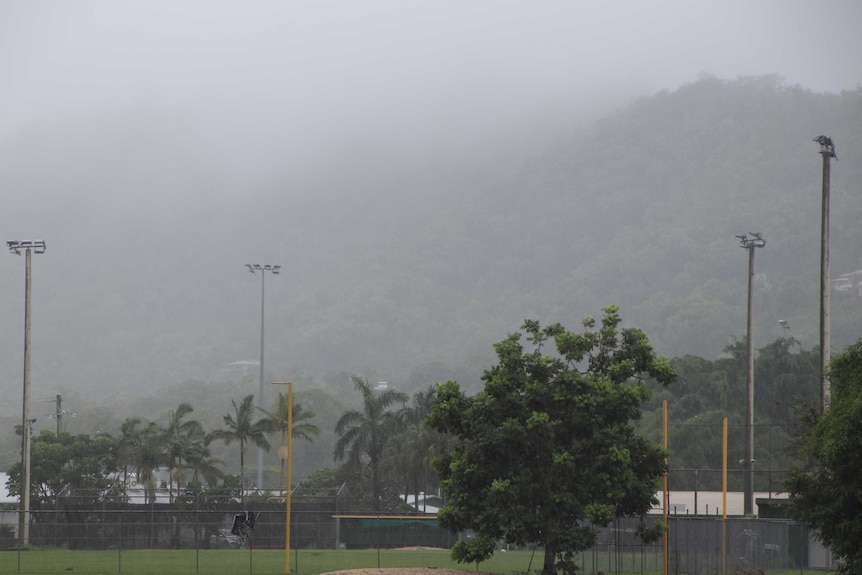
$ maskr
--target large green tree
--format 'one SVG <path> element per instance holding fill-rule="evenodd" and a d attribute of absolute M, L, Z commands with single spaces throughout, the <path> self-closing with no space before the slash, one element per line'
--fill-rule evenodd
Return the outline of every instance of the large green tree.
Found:
<path fill-rule="evenodd" d="M 840 572 L 852 574 L 862 574 L 862 500 L 862 476 L 859 472 L 862 467 L 862 338 L 833 359 L 830 366 L 831 398 L 828 408 L 821 417 L 811 417 L 812 411 L 807 411 L 806 420 L 812 425 L 802 439 L 802 455 L 812 462 L 811 467 L 794 469 L 787 483 L 793 515 L 817 531 L 819 537 L 841 559 Z"/>
<path fill-rule="evenodd" d="M 408 395 L 391 388 L 376 389 L 371 387 L 367 380 L 358 376 L 352 376 L 353 388 L 362 394 L 363 405 L 361 410 L 353 409 L 346 411 L 337 422 L 335 432 L 339 436 L 334 449 L 334 457 L 337 462 L 346 458 L 352 463 L 367 461 L 370 477 L 373 512 L 380 511 L 382 490 L 380 474 L 381 461 L 386 444 L 399 428 L 400 423 L 396 412 L 391 409 L 395 404 L 402 405 L 408 401 Z"/>
<path fill-rule="evenodd" d="M 650 397 L 649 380 L 668 385 L 677 377 L 667 358 L 656 355 L 642 330 L 621 327 L 616 306 L 608 306 L 598 329 L 592 317 L 584 320 L 584 333 L 573 333 L 556 324 L 543 328 L 536 321 L 526 320 L 521 330 L 494 346 L 499 363 L 484 373 L 485 389 L 473 397 L 466 397 L 455 382 L 441 383 L 429 424 L 437 430 L 454 434 L 460 441 L 449 455 L 436 460 L 446 502 L 439 515 L 441 524 L 452 530 L 474 530 L 477 536 L 457 542 L 452 555 L 460 562 L 482 561 L 491 555 L 499 538 L 520 545 L 540 545 L 544 550 L 543 574 L 556 575 L 558 566 L 568 573 L 575 571 L 575 554 L 590 547 L 595 539 L 595 526 L 605 526 L 618 516 L 643 516 L 655 502 L 655 491 L 665 468 L 663 449 L 636 434 L 632 422 L 640 417 L 640 406 Z M 643 536 L 657 536 L 657 529 L 641 528 Z"/>
<path fill-rule="evenodd" d="M 33 438 L 31 442 L 31 503 L 34 508 L 55 505 L 57 496 L 69 497 L 82 504 L 88 501 L 93 503 L 122 498 L 115 475 L 119 468 L 116 450 L 112 439 L 104 435 L 93 437 L 86 434 L 73 435 L 63 432 L 58 436 L 46 429 Z M 21 462 L 10 467 L 7 485 L 10 495 L 18 497 L 21 491 Z"/>

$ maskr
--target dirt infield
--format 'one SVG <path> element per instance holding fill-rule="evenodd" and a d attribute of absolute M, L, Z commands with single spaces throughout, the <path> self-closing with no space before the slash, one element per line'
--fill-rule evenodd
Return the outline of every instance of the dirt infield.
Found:
<path fill-rule="evenodd" d="M 419 567 L 415 568 L 374 568 L 343 570 L 320 575 L 489 575 L 470 570 L 442 569 L 430 567 L 423 568 Z"/>

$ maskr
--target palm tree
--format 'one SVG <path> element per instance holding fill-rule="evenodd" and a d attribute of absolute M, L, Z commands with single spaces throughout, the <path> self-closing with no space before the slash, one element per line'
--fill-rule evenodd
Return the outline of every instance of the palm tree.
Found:
<path fill-rule="evenodd" d="M 135 469 L 139 485 L 145 489 L 145 503 L 155 502 L 155 491 L 156 487 L 154 470 L 165 462 L 164 437 L 158 425 L 151 422 L 147 427 L 141 430 L 138 436 L 137 453 L 135 459 Z"/>
<path fill-rule="evenodd" d="M 115 443 L 117 450 L 119 465 L 122 465 L 123 471 L 123 494 L 125 499 L 128 482 L 128 472 L 129 466 L 136 467 L 139 456 L 140 448 L 142 441 L 143 430 L 138 427 L 142 421 L 139 417 L 130 417 L 121 422 L 119 436 L 115 437 L 108 435 Z"/>
<path fill-rule="evenodd" d="M 363 410 L 350 410 L 344 413 L 337 423 L 335 431 L 339 438 L 335 444 L 334 457 L 338 462 L 348 457 L 353 463 L 367 457 L 371 475 L 372 503 L 373 511 L 379 511 L 381 490 L 379 474 L 381 459 L 386 443 L 395 431 L 398 424 L 397 414 L 389 409 L 395 403 L 405 404 L 409 396 L 393 389 L 374 390 L 366 380 L 358 376 L 352 376 L 353 387 L 363 395 Z"/>
<path fill-rule="evenodd" d="M 259 408 L 267 417 L 273 430 L 281 431 L 281 448 L 280 452 L 281 466 L 281 471 L 278 485 L 284 485 L 284 477 L 286 453 L 285 449 L 290 413 L 290 403 L 288 394 L 279 393 L 275 410 L 271 412 Z M 313 437 L 320 433 L 319 427 L 309 421 L 317 416 L 314 412 L 304 410 L 301 404 L 294 403 L 292 417 L 292 439 L 304 439 L 313 444 Z"/>
<path fill-rule="evenodd" d="M 241 402 L 239 406 L 232 399 L 234 414 L 226 414 L 223 419 L 226 428 L 214 431 L 207 437 L 208 442 L 215 440 L 222 440 L 226 446 L 237 440 L 240 445 L 240 477 L 242 494 L 242 500 L 244 501 L 245 484 L 244 479 L 244 456 L 246 444 L 250 443 L 267 451 L 271 448 L 266 436 L 271 430 L 271 423 L 266 419 L 252 421 L 255 412 L 253 404 L 254 395 L 249 394 Z"/>
<path fill-rule="evenodd" d="M 437 477 L 432 465 L 433 459 L 449 451 L 452 438 L 425 425 L 425 419 L 431 413 L 436 397 L 436 389 L 432 386 L 416 393 L 413 397 L 412 405 L 404 408 L 398 413 L 402 426 L 402 431 L 387 451 L 387 464 L 392 473 L 404 482 L 406 503 L 410 492 L 414 497 L 414 507 L 418 507 L 419 491 L 428 492 L 429 487 L 436 487 Z"/>
<path fill-rule="evenodd" d="M 201 443 L 196 443 L 190 446 L 184 453 L 185 468 L 192 470 L 192 481 L 199 482 L 199 476 L 203 478 L 207 485 L 214 486 L 218 484 L 218 481 L 224 477 L 224 473 L 220 468 L 224 462 L 218 459 L 212 457 L 208 444 L 208 437 Z"/>
<path fill-rule="evenodd" d="M 174 479 L 176 475 L 178 488 L 182 477 L 182 464 L 191 457 L 208 457 L 208 451 L 206 444 L 206 435 L 200 422 L 193 420 L 186 420 L 186 416 L 193 412 L 193 408 L 190 403 L 182 402 L 170 415 L 167 425 L 161 429 L 165 440 L 166 458 L 169 468 L 169 500 L 173 502 L 173 487 Z"/>

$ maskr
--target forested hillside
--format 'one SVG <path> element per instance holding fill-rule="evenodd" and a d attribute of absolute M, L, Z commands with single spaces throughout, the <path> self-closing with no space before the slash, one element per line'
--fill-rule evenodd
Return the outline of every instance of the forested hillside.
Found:
<path fill-rule="evenodd" d="M 200 153 L 193 127 L 161 111 L 66 120 L 78 126 L 74 140 L 53 139 L 51 125 L 34 125 L 13 141 L 0 142 L 14 181 L 28 175 L 29 192 L 62 180 L 68 189 L 99 188 L 105 203 L 42 206 L 48 252 L 34 259 L 34 397 L 41 400 L 62 392 L 78 415 L 68 426 L 91 432 L 143 406 L 133 398 L 158 391 L 165 405 L 148 398 L 148 414 L 171 409 L 180 401 L 215 403 L 208 417 L 215 421 L 243 391 L 256 392 L 256 371 L 242 375 L 225 364 L 259 357 L 260 277 L 248 274 L 243 263 L 281 263 L 283 274 L 266 278 L 266 366 L 269 379 L 294 379 L 300 390 L 316 390 L 343 403 L 353 402 L 348 376 L 357 372 L 412 393 L 428 384 L 450 378 L 475 391 L 492 356 L 490 347 L 528 318 L 574 326 L 586 314 L 598 315 L 604 304 L 618 304 L 624 323 L 643 328 L 660 354 L 716 359 L 745 332 L 747 258 L 734 235 L 761 231 L 769 243 L 756 254 L 755 341 L 758 348 L 780 336 L 797 338 L 807 350 L 817 343 L 821 162 L 814 136 L 827 133 L 836 142 L 839 161 L 832 164 L 832 276 L 862 269 L 862 89 L 836 94 L 816 93 L 769 76 L 726 80 L 706 76 L 675 91 L 643 98 L 581 129 L 563 125 L 543 138 L 502 127 L 482 137 L 443 133 L 438 141 L 386 141 L 373 135 L 352 135 L 314 165 L 286 165 L 239 201 L 218 194 L 234 183 L 219 158 Z M 9 256 L 3 265 L 2 333 L 4 414 L 14 421 L 19 406 L 24 261 Z M 860 337 L 862 298 L 851 292 L 833 293 L 832 342 L 837 350 Z M 152 194 L 161 199 L 159 209 L 136 210 L 135 201 L 113 195 L 123 190 L 134 196 Z M 52 165 L 50 174 L 38 170 L 40 162 Z"/>

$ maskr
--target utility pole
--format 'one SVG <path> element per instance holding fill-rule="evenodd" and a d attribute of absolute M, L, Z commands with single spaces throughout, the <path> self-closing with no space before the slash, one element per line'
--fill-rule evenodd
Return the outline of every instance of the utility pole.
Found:
<path fill-rule="evenodd" d="M 831 357 L 830 314 L 830 291 L 831 287 L 830 276 L 829 245 L 830 193 L 830 176 L 831 160 L 837 157 L 834 144 L 830 137 L 822 135 L 812 139 L 820 144 L 820 153 L 822 157 L 822 196 L 821 219 L 821 266 L 820 289 L 820 409 L 821 416 L 828 407 L 830 395 L 830 383 L 828 372 Z"/>
<path fill-rule="evenodd" d="M 62 422 L 64 416 L 68 414 L 68 415 L 73 418 L 78 414 L 62 408 L 62 394 L 56 394 L 55 399 L 55 413 L 47 415 L 50 419 L 54 419 L 56 423 L 56 434 L 59 439 L 60 434 L 64 429 Z"/>
<path fill-rule="evenodd" d="M 62 410 L 62 395 L 57 393 L 56 398 L 56 409 L 55 413 L 56 421 L 56 435 L 58 439 L 59 439 L 62 428 L 61 424 L 63 411 Z"/>
<path fill-rule="evenodd" d="M 747 367 L 746 390 L 746 415 L 745 428 L 746 434 L 745 451 L 744 500 L 744 515 L 753 515 L 754 511 L 754 440 L 753 436 L 754 426 L 754 357 L 753 334 L 753 296 L 754 258 L 755 248 L 761 248 L 765 246 L 766 242 L 761 233 L 750 233 L 751 239 L 745 234 L 737 236 L 741 241 L 741 247 L 749 252 L 748 273 L 747 333 Z"/>
<path fill-rule="evenodd" d="M 30 504 L 30 453 L 31 425 L 33 421 L 30 417 L 30 354 L 31 310 L 30 306 L 31 296 L 31 255 L 34 250 L 37 255 L 45 252 L 46 246 L 43 240 L 32 241 L 7 241 L 7 246 L 12 254 L 19 255 L 24 251 L 25 259 L 25 307 L 24 330 L 24 356 L 22 418 L 21 481 L 18 526 L 18 541 L 19 547 L 25 547 L 29 545 Z"/>

